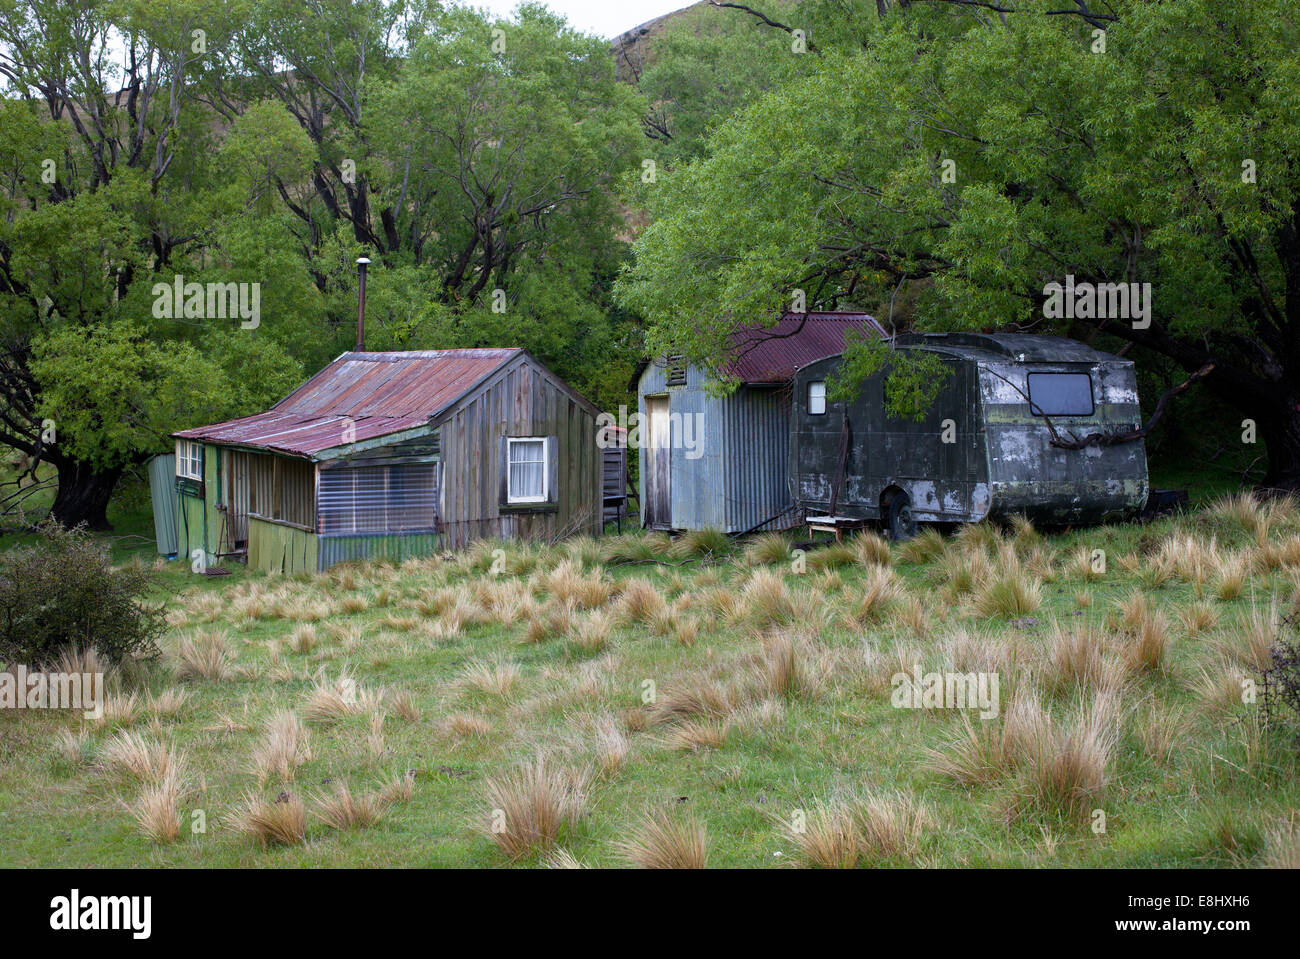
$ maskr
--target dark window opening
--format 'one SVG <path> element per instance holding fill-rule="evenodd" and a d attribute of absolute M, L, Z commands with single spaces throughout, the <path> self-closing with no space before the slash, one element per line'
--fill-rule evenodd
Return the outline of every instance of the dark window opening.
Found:
<path fill-rule="evenodd" d="M 1028 373 L 1028 392 L 1032 406 L 1031 410 L 1035 415 L 1058 416 L 1092 416 L 1095 410 L 1090 376 L 1086 373 L 1059 372 Z"/>

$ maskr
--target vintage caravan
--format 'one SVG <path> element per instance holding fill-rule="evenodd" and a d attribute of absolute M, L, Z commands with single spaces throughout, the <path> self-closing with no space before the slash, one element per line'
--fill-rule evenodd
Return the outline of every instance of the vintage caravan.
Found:
<path fill-rule="evenodd" d="M 1053 336 L 949 333 L 899 336 L 893 344 L 897 350 L 923 350 L 938 356 L 946 372 L 938 397 L 919 420 L 889 416 L 885 407 L 884 387 L 888 366 L 866 380 L 849 403 L 829 399 L 826 388 L 841 359 L 838 355 L 805 365 L 793 377 L 789 464 L 792 495 L 813 524 L 836 529 L 880 520 L 896 538 L 912 536 L 918 522 L 971 522 L 1022 514 L 1043 525 L 1091 524 L 1131 516 L 1142 510 L 1149 491 L 1143 439 L 1127 436 L 1140 429 L 1141 421 L 1133 363 L 1074 341 Z"/>

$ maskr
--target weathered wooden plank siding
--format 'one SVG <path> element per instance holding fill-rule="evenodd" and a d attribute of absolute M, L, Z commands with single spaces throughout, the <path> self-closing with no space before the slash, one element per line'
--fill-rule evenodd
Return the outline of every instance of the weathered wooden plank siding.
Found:
<path fill-rule="evenodd" d="M 481 538 L 506 538 L 549 539 L 576 532 L 595 534 L 600 530 L 600 468 L 597 456 L 595 416 L 524 357 L 471 393 L 441 421 L 444 504 L 443 520 L 446 546 L 455 549 Z M 553 443 L 555 489 L 552 503 L 537 508 L 501 507 L 501 492 L 503 480 L 501 446 L 504 437 L 550 437 Z"/>

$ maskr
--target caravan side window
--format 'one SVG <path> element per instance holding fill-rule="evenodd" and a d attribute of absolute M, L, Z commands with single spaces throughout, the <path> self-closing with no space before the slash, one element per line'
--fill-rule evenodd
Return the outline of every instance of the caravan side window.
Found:
<path fill-rule="evenodd" d="M 1028 391 L 1034 415 L 1059 416 L 1091 416 L 1094 412 L 1093 392 L 1090 376 L 1086 373 L 1060 372 L 1030 372 L 1028 376 Z"/>
<path fill-rule="evenodd" d="M 176 476 L 201 481 L 203 477 L 203 447 L 201 443 L 183 440 L 178 440 L 176 446 Z"/>
<path fill-rule="evenodd" d="M 508 472 L 507 503 L 537 503 L 546 502 L 548 494 L 547 483 L 549 471 L 548 466 L 548 443 L 545 437 L 532 438 L 508 438 Z"/>
<path fill-rule="evenodd" d="M 826 414 L 826 385 L 824 381 L 809 382 L 808 388 L 807 409 L 809 414 L 816 415 Z"/>

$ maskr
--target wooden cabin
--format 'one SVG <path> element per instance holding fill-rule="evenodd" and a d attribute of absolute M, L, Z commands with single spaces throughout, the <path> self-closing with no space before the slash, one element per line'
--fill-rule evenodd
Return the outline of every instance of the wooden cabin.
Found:
<path fill-rule="evenodd" d="M 743 327 L 732 336 L 726 370 L 740 385 L 723 396 L 710 389 L 710 376 L 703 368 L 663 358 L 641 364 L 632 385 L 638 394 L 640 475 L 638 488 L 643 527 L 662 530 L 720 529 L 730 534 L 789 527 L 797 521 L 789 480 L 790 380 L 800 366 L 844 350 L 846 332 L 884 336 L 884 330 L 867 314 L 844 312 L 813 312 L 783 316 L 772 326 Z"/>
<path fill-rule="evenodd" d="M 602 525 L 602 455 L 597 446 L 596 407 L 521 348 L 345 353 L 267 412 L 175 433 L 178 552 L 212 565 L 230 557 L 271 573 L 318 572 L 342 561 L 379 557 L 399 560 L 463 546 L 477 539 L 556 539 L 576 533 L 598 534 Z"/>

